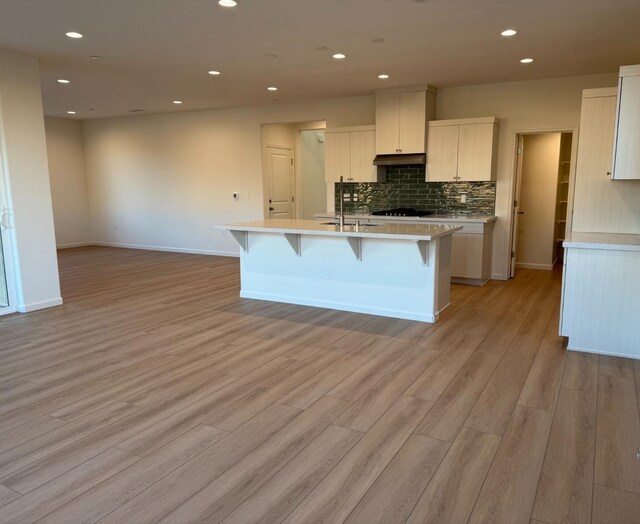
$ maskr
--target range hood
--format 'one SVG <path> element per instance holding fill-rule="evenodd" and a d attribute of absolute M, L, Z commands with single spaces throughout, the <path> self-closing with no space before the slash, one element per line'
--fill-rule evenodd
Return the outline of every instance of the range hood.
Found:
<path fill-rule="evenodd" d="M 377 166 L 387 166 L 410 165 L 419 165 L 423 166 L 426 165 L 426 153 L 418 153 L 416 154 L 393 154 L 377 155 L 372 163 Z"/>

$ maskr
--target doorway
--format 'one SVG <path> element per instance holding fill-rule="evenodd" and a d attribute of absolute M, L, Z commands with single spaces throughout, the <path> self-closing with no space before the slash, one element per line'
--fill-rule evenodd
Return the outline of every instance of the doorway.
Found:
<path fill-rule="evenodd" d="M 325 121 L 307 121 L 290 123 L 262 124 L 261 128 L 262 150 L 264 218 L 297 218 L 314 219 L 313 214 L 326 212 L 327 188 L 324 173 L 324 137 Z"/>
<path fill-rule="evenodd" d="M 556 132 L 517 134 L 516 189 L 514 203 L 511 273 L 512 278 L 517 268 L 551 270 L 562 257 L 562 244 L 566 228 L 569 197 L 569 184 L 573 144 L 573 132 Z"/>
<path fill-rule="evenodd" d="M 304 219 L 314 219 L 314 215 L 325 213 L 327 206 L 327 185 L 325 179 L 325 133 L 323 129 L 315 129 L 313 130 L 299 130 L 298 135 L 299 151 L 298 155 L 297 178 L 300 184 L 299 216 Z"/>

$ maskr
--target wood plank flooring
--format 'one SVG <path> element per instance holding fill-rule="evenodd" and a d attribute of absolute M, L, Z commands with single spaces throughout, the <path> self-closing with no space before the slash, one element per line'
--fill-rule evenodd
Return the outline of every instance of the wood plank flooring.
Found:
<path fill-rule="evenodd" d="M 558 331 L 560 273 L 520 269 L 514 281 L 489 283 L 483 287 L 452 286 L 452 305 L 435 325 L 351 313 L 239 299 L 238 259 L 90 247 L 61 251 L 59 257 L 64 305 L 48 310 L 0 318 L 0 523 L 9 523 L 308 523 L 473 523 L 640 522 L 640 408 L 640 364 L 628 360 L 567 352 Z"/>

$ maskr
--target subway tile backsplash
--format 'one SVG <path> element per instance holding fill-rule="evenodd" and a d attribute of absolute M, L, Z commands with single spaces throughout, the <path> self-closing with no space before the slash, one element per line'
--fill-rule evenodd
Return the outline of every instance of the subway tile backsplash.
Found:
<path fill-rule="evenodd" d="M 495 215 L 495 204 L 496 182 L 425 182 L 425 168 L 414 166 L 396 166 L 386 168 L 386 183 L 344 183 L 345 200 L 344 205 L 344 213 L 368 214 L 372 212 L 391 208 L 406 207 L 430 211 L 435 214 L 482 215 Z M 336 184 L 336 209 L 339 209 L 339 197 L 338 184 Z M 466 203 L 460 203 L 460 196 L 466 194 Z"/>

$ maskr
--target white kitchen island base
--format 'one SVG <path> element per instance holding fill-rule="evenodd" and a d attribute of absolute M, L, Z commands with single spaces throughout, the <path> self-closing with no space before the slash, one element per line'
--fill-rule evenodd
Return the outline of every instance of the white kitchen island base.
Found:
<path fill-rule="evenodd" d="M 314 221 L 270 220 L 265 222 L 222 226 L 231 232 L 241 245 L 241 297 L 319 307 L 434 323 L 439 314 L 450 303 L 451 242 L 453 229 L 440 226 L 424 226 L 402 225 L 380 226 L 359 231 L 354 227 L 323 226 Z"/>

